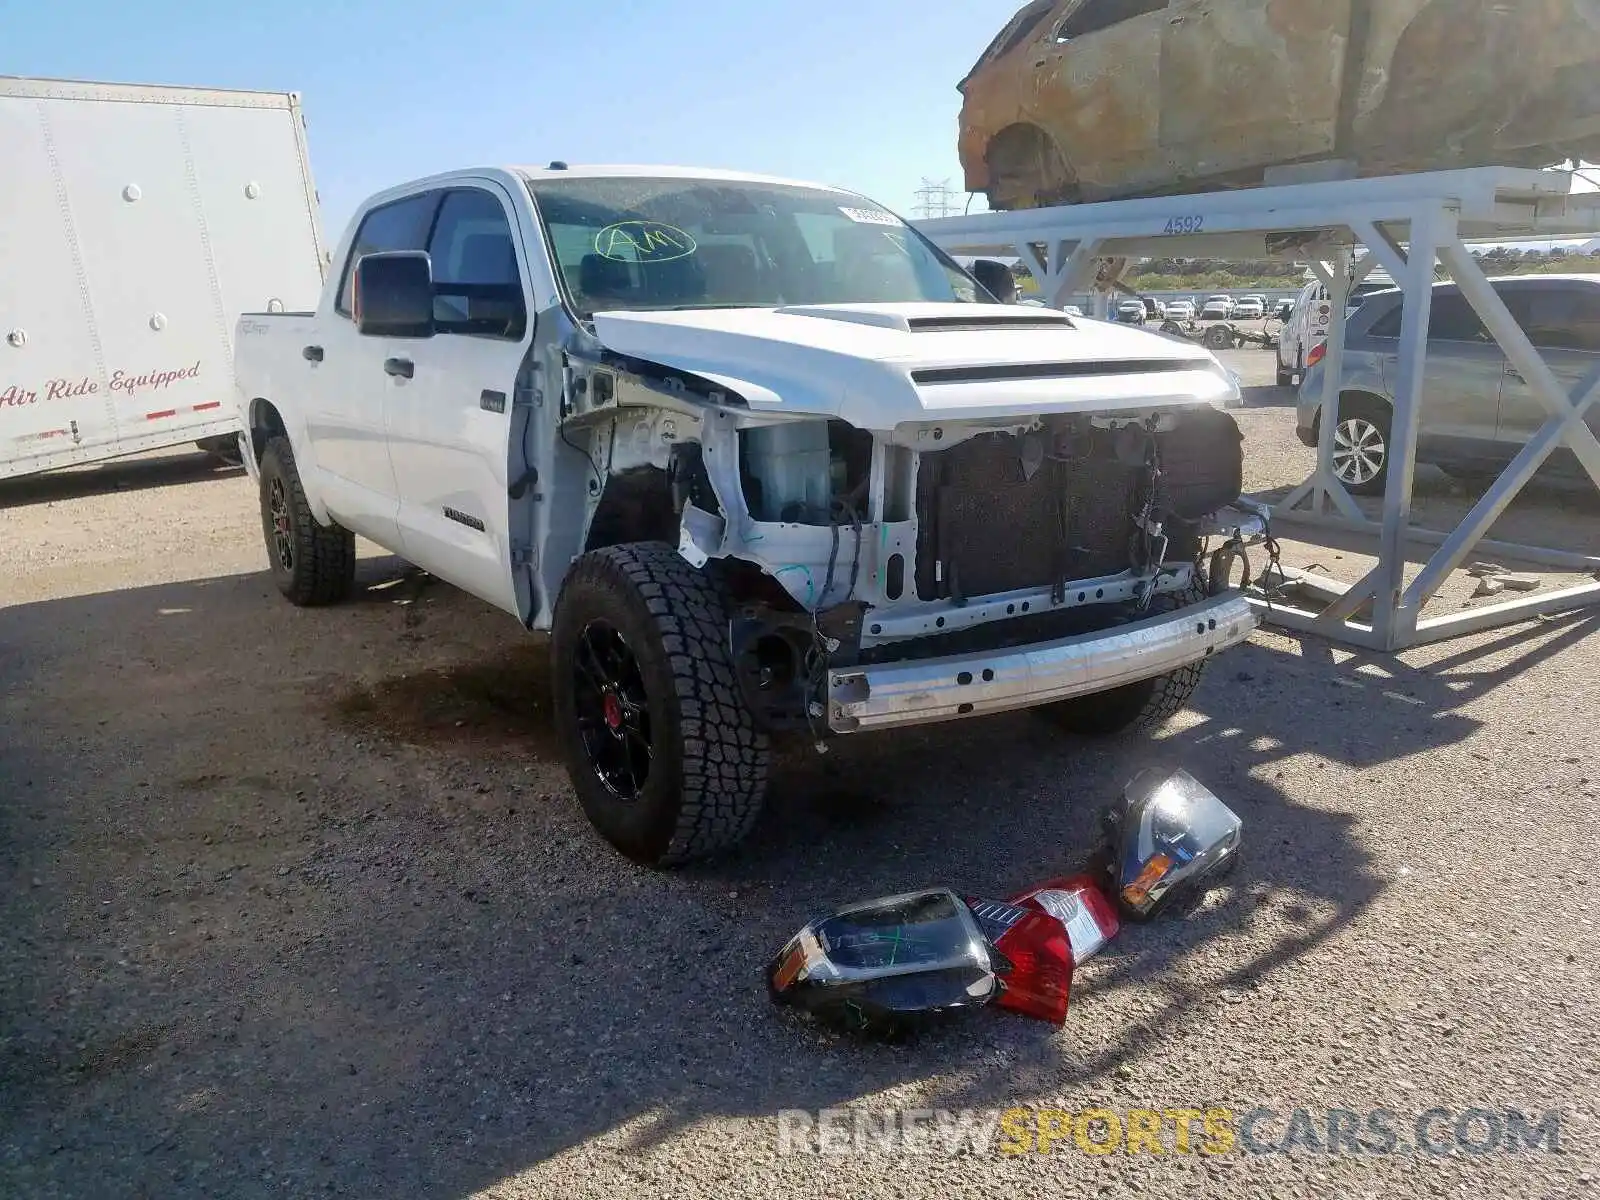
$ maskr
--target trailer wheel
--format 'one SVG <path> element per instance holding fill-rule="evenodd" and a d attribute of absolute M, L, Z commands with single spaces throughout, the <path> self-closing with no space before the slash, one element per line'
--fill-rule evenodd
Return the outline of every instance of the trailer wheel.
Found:
<path fill-rule="evenodd" d="M 1236 348 L 1237 341 L 1235 331 L 1229 326 L 1225 324 L 1219 324 L 1211 327 L 1205 335 L 1205 345 L 1209 348 L 1215 350 L 1230 350 Z"/>
<path fill-rule="evenodd" d="M 231 467 L 243 466 L 243 457 L 240 442 L 240 435 L 226 435 L 199 440 L 196 444 L 197 448 L 208 455 L 219 465 Z"/>
<path fill-rule="evenodd" d="M 552 674 L 557 732 L 572 782 L 590 822 L 626 857 L 650 866 L 674 866 L 727 848 L 744 839 L 759 817 L 767 783 L 768 743 L 742 699 L 730 651 L 727 609 L 720 589 L 667 544 L 644 542 L 611 546 L 584 555 L 573 565 L 556 604 L 552 634 Z"/>
<path fill-rule="evenodd" d="M 298 607 L 333 604 L 348 598 L 354 587 L 356 556 L 353 534 L 337 526 L 323 526 L 315 519 L 308 504 L 287 437 L 273 437 L 264 449 L 260 466 L 260 507 L 264 537 L 273 579 L 282 594 Z"/>
<path fill-rule="evenodd" d="M 1200 684 L 1208 659 L 1202 659 L 1167 674 L 1107 691 L 1042 706 L 1034 710 L 1041 717 L 1068 733 L 1094 737 L 1106 737 L 1128 732 L 1141 732 L 1155 729 L 1184 709 Z M 1176 611 L 1205 599 L 1205 593 L 1196 586 L 1184 592 L 1162 594 L 1152 602 L 1150 615 Z"/>

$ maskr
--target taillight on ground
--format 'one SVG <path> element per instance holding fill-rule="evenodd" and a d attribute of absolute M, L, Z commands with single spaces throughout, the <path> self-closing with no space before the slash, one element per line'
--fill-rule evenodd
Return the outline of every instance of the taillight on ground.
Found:
<path fill-rule="evenodd" d="M 1312 347 L 1307 356 L 1307 366 L 1313 366 L 1320 362 L 1325 358 L 1327 351 L 1326 342 L 1319 343 Z"/>
<path fill-rule="evenodd" d="M 1097 952 L 1119 932 L 1121 923 L 1114 903 L 1097 880 L 1091 875 L 1079 875 L 1038 884 L 1009 898 L 1011 904 L 1039 909 L 1057 918 L 1066 928 L 1075 963 L 1080 964 Z"/>
<path fill-rule="evenodd" d="M 1071 943 L 1063 921 L 1039 908 L 977 900 L 967 901 L 994 950 L 996 972 L 1002 987 L 993 1002 L 998 1006 L 1032 1017 L 1062 1025 L 1066 1017 L 1075 962 Z"/>

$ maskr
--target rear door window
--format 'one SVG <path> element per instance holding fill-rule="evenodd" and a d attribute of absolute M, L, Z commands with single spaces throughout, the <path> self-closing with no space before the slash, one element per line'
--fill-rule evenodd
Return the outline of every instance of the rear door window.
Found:
<path fill-rule="evenodd" d="M 441 194 L 436 190 L 401 199 L 374 209 L 365 216 L 358 230 L 344 268 L 336 310 L 339 314 L 349 317 L 352 311 L 353 265 L 366 254 L 390 251 L 420 251 L 426 248 L 430 226 Z"/>
<path fill-rule="evenodd" d="M 1456 290 L 1434 292 L 1429 327 L 1429 341 L 1487 342 L 1492 340 L 1480 319 L 1465 298 Z M 1401 334 L 1404 307 L 1402 298 L 1391 300 L 1393 307 L 1374 322 L 1368 336 L 1377 338 L 1398 339 Z"/>
<path fill-rule="evenodd" d="M 1392 302 L 1392 308 L 1377 319 L 1373 324 L 1368 335 L 1376 338 L 1399 339 L 1403 312 L 1403 302 Z"/>
<path fill-rule="evenodd" d="M 1492 340 L 1483 325 L 1481 320 L 1463 295 L 1456 291 L 1441 291 L 1434 294 L 1429 329 L 1429 340 L 1468 342 L 1486 342 Z"/>
<path fill-rule="evenodd" d="M 1505 298 L 1513 315 L 1537 348 L 1600 352 L 1600 288 L 1575 285 L 1518 289 L 1508 292 Z"/>

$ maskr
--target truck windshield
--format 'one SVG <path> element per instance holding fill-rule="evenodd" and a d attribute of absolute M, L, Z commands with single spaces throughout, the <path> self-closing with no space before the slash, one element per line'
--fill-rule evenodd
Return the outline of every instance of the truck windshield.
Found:
<path fill-rule="evenodd" d="M 585 320 L 597 311 L 776 306 L 798 304 L 993 300 L 945 255 L 890 212 L 850 194 L 794 186 L 688 178 L 580 178 L 531 180 L 527 183 L 571 305 Z"/>

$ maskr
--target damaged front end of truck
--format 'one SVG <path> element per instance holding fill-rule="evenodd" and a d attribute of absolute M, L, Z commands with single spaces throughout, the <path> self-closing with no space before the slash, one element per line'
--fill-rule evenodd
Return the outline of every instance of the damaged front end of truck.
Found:
<path fill-rule="evenodd" d="M 560 285 L 561 307 L 539 326 L 549 336 L 538 391 L 561 396 L 557 436 L 544 442 L 537 544 L 545 599 L 530 624 L 547 619 L 571 569 L 610 547 L 667 543 L 698 573 L 681 591 L 715 585 L 718 657 L 760 728 L 810 730 L 816 738 L 1096 698 L 1100 710 L 1177 711 L 1207 657 L 1247 638 L 1257 622 L 1243 596 L 1229 586 L 1227 562 L 1263 531 L 1262 517 L 1241 501 L 1241 436 L 1226 407 L 1237 400 L 1237 383 L 1210 353 L 1184 341 L 1001 302 L 900 218 L 853 193 L 750 176 L 613 173 L 556 166 L 527 178 Z M 1178 681 L 1141 709 L 1140 690 L 1163 678 Z"/>
<path fill-rule="evenodd" d="M 714 573 L 731 598 L 729 638 L 745 702 L 766 728 L 844 734 L 1064 701 L 1166 674 L 1244 639 L 1256 621 L 1229 579 L 1229 563 L 1264 532 L 1263 515 L 1241 499 L 1242 455 L 1239 427 L 1222 406 L 1233 386 L 1215 362 L 1188 349 L 1156 358 L 1054 361 L 1043 343 L 1039 360 L 926 365 L 891 354 L 843 368 L 851 395 L 825 387 L 802 413 L 775 391 L 782 379 L 738 378 L 737 353 L 716 361 L 718 340 L 759 336 L 750 330 L 709 332 L 715 314 L 599 314 L 595 358 L 570 358 L 578 401 L 568 419 L 605 478 L 585 541 L 590 550 L 622 536 L 671 540 L 691 564 Z M 860 326 L 886 342 L 955 333 L 1020 338 L 1097 337 L 1059 314 L 977 305 L 919 315 L 866 306 L 772 312 L 772 323 Z"/>

